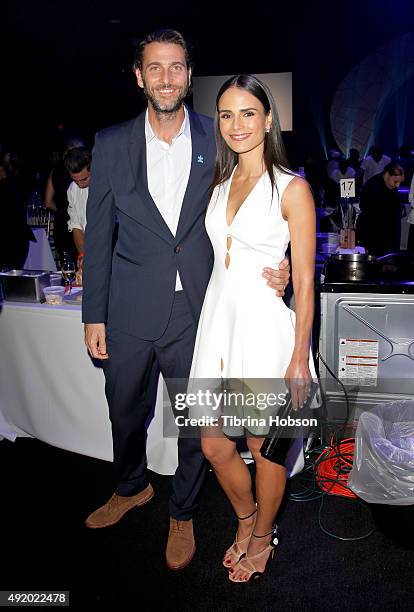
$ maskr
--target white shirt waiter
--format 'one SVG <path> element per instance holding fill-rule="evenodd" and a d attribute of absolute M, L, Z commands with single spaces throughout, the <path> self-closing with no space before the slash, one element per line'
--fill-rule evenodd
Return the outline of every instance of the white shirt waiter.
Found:
<path fill-rule="evenodd" d="M 85 231 L 86 223 L 86 206 L 88 195 L 88 187 L 81 188 L 73 181 L 70 185 L 67 191 L 67 196 L 69 204 L 68 209 L 69 220 L 68 221 L 68 231 L 72 232 L 74 228 Z"/>

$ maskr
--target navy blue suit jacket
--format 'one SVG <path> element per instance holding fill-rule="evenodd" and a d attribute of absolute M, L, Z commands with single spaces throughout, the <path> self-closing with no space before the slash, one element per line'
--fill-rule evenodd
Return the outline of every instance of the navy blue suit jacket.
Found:
<path fill-rule="evenodd" d="M 196 323 L 200 313 L 213 262 L 213 251 L 204 226 L 204 220 L 215 163 L 215 146 L 212 120 L 189 110 L 192 145 L 192 157 L 190 174 L 183 202 L 176 235 L 172 234 L 148 191 L 145 130 L 145 111 L 135 119 L 98 133 L 95 142 L 87 207 L 87 222 L 85 234 L 83 281 L 83 322 L 88 323 L 105 323 L 123 332 L 148 340 L 158 339 L 166 329 L 173 304 L 177 269 Z M 112 239 L 116 218 L 119 224 L 118 240 L 112 253 Z"/>

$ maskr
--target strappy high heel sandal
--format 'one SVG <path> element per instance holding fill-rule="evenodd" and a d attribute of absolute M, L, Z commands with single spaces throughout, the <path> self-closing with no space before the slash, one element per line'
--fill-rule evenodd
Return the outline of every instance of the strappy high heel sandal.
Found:
<path fill-rule="evenodd" d="M 227 550 L 224 556 L 223 562 L 223 566 L 227 569 L 231 569 L 243 558 L 246 553 L 241 551 L 240 545 L 250 540 L 252 533 L 247 536 L 241 540 L 238 540 L 237 534 L 236 532 L 236 537 L 233 543 Z M 251 514 L 245 517 L 237 517 L 238 520 L 242 521 L 250 518 L 257 513 L 257 507 Z M 230 563 L 226 564 L 225 561 L 229 557 L 231 557 Z M 253 532 L 254 527 L 253 525 L 252 532 Z"/>
<path fill-rule="evenodd" d="M 274 558 L 274 551 L 279 542 L 280 537 L 277 525 L 274 525 L 271 532 L 261 536 L 259 536 L 253 533 L 251 537 L 262 538 L 272 535 L 271 539 L 268 546 L 264 550 L 257 554 L 249 557 L 245 555 L 242 556 L 237 564 L 242 571 L 248 574 L 247 579 L 237 579 L 233 578 L 233 574 L 229 572 L 229 579 L 233 582 L 242 583 L 259 578 L 263 575 L 264 571 L 258 571 L 253 561 L 262 557 L 266 554 L 269 554 L 268 558 Z"/>

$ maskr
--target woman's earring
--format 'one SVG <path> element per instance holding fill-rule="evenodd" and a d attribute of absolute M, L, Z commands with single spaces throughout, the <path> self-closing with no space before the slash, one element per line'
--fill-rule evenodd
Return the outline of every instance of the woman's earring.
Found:
<path fill-rule="evenodd" d="M 267 133 L 267 135 L 270 131 L 270 127 L 266 127 L 265 129 L 265 133 Z"/>

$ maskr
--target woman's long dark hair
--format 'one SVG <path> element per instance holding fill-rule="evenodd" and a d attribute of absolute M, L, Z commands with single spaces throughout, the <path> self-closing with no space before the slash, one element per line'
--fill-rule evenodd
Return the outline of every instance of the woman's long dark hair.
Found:
<path fill-rule="evenodd" d="M 244 90 L 251 94 L 262 103 L 266 116 L 271 110 L 272 120 L 269 133 L 265 133 L 264 152 L 264 161 L 272 186 L 272 193 L 275 186 L 274 167 L 285 172 L 289 168 L 282 138 L 279 119 L 274 99 L 268 87 L 254 76 L 247 74 L 240 74 L 232 77 L 225 82 L 220 89 L 216 98 L 215 131 L 216 144 L 217 150 L 215 172 L 212 184 L 211 193 L 217 185 L 221 184 L 229 178 L 238 160 L 238 156 L 226 143 L 220 133 L 218 106 L 221 97 L 230 87 L 236 87 Z"/>

